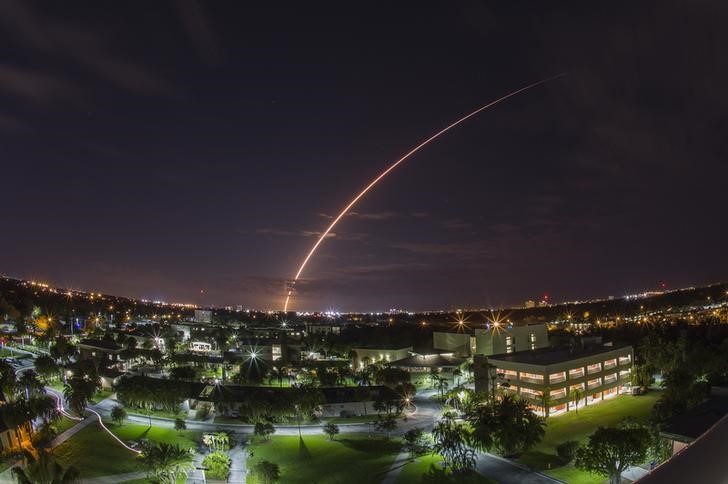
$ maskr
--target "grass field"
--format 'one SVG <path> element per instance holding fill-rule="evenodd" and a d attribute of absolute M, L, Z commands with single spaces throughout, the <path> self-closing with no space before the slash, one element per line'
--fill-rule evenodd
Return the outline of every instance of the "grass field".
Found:
<path fill-rule="evenodd" d="M 598 404 L 579 409 L 578 415 L 573 411 L 548 419 L 546 433 L 543 440 L 533 449 L 523 454 L 518 461 L 544 473 L 572 484 L 582 484 L 599 483 L 604 481 L 603 477 L 586 473 L 578 470 L 571 466 L 562 466 L 556 453 L 556 446 L 565 441 L 572 440 L 583 442 L 600 426 L 614 426 L 626 417 L 643 418 L 648 417 L 654 404 L 660 396 L 660 392 L 654 391 L 645 395 L 639 396 L 624 395 Z"/>
<path fill-rule="evenodd" d="M 124 424 L 120 426 L 112 423 L 106 423 L 110 430 L 122 440 L 126 442 L 132 440 L 137 441 L 141 439 L 148 439 L 152 441 L 179 445 L 186 448 L 194 448 L 201 439 L 201 432 L 188 430 L 178 432 L 173 429 L 157 427 L 148 427 L 147 425 L 133 424 Z"/>
<path fill-rule="evenodd" d="M 135 454 L 124 448 L 110 436 L 103 431 L 96 423 L 88 426 L 55 449 L 53 453 L 63 467 L 74 466 L 80 471 L 82 478 L 86 478 L 132 472 L 142 470 L 136 458 Z"/>
<path fill-rule="evenodd" d="M 281 484 L 300 483 L 332 484 L 336 483 L 357 484 L 368 484 L 380 481 L 389 470 L 401 447 L 400 441 L 396 440 L 371 439 L 361 434 L 348 434 L 339 436 L 334 442 L 323 436 L 303 436 L 304 447 L 300 447 L 299 436 L 286 436 L 274 437 L 268 442 L 253 443 L 248 447 L 254 457 L 248 460 L 248 467 L 252 467 L 257 461 L 266 460 L 279 464 L 281 471 Z M 253 484 L 259 482 L 253 477 L 248 477 L 248 484 Z"/>
<path fill-rule="evenodd" d="M 442 470 L 441 464 L 443 460 L 442 456 L 434 455 L 428 455 L 417 458 L 415 461 L 409 463 L 404 466 L 397 477 L 396 484 L 418 484 L 424 482 L 435 482 L 449 484 L 496 484 L 493 480 L 474 472 L 467 476 L 460 476 L 454 477 L 447 471 Z"/>
<path fill-rule="evenodd" d="M 78 423 L 78 422 L 70 419 L 64 416 L 63 416 L 54 424 L 59 434 L 72 427 Z"/>

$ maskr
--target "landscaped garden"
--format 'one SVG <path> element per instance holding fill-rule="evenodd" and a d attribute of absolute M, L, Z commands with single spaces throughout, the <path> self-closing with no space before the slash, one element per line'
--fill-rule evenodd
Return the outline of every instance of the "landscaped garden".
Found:
<path fill-rule="evenodd" d="M 255 464 L 264 461 L 269 461 L 280 466 L 280 483 L 305 483 L 316 482 L 320 484 L 345 482 L 349 484 L 360 483 L 368 484 L 383 479 L 391 467 L 401 448 L 401 441 L 394 439 L 369 438 L 364 434 L 345 434 L 332 441 L 323 435 L 304 436 L 301 443 L 298 436 L 285 436 L 273 437 L 267 442 L 253 442 L 247 449 L 253 455 L 248 461 L 248 467 L 253 468 Z M 249 484 L 258 482 L 253 476 L 247 480 Z"/>
<path fill-rule="evenodd" d="M 551 417 L 547 420 L 546 432 L 542 441 L 532 449 L 522 455 L 518 461 L 546 474 L 572 484 L 583 484 L 600 483 L 604 481 L 604 477 L 578 470 L 571 464 L 563 466 L 556 452 L 556 447 L 563 442 L 570 441 L 586 442 L 589 436 L 600 426 L 606 427 L 615 425 L 627 417 L 639 419 L 648 417 L 652 408 L 660 395 L 660 391 L 653 391 L 645 395 L 639 396 L 624 395 L 595 405 L 578 408 L 578 416 L 575 410 L 559 416 Z"/>

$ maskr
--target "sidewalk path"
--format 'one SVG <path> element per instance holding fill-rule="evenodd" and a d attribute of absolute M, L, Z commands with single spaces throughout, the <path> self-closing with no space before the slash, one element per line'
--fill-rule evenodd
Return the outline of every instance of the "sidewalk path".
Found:
<path fill-rule="evenodd" d="M 204 470 L 202 470 L 202 462 L 204 457 L 200 452 L 195 452 L 193 463 L 195 467 L 187 476 L 186 484 L 206 484 L 206 479 L 204 474 Z"/>
<path fill-rule="evenodd" d="M 477 453 L 476 469 L 480 474 L 493 479 L 501 484 L 554 484 L 562 482 L 539 473 L 533 472 L 522 466 L 500 457 L 485 453 Z"/>
<path fill-rule="evenodd" d="M 399 474 L 404 466 L 410 461 L 410 457 L 409 452 L 401 452 L 395 459 L 391 467 L 385 476 L 381 484 L 394 484 L 396 481 Z"/>
<path fill-rule="evenodd" d="M 229 455 L 232 461 L 228 481 L 229 484 L 245 484 L 246 480 L 247 468 L 246 463 L 248 454 L 242 445 L 238 445 L 230 451 Z"/>
<path fill-rule="evenodd" d="M 143 479 L 147 477 L 147 472 L 138 471 L 129 473 L 112 475 L 104 476 L 93 478 L 82 479 L 80 484 L 112 484 L 121 483 L 134 480 L 139 480 Z"/>
<path fill-rule="evenodd" d="M 98 418 L 94 415 L 91 415 L 65 431 L 54 438 L 51 442 L 49 446 L 51 448 L 55 448 L 61 444 L 92 423 L 98 422 Z"/>

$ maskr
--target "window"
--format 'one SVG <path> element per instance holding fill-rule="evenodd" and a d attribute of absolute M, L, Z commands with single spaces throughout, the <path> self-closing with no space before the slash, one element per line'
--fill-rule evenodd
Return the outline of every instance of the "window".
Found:
<path fill-rule="evenodd" d="M 614 374 L 606 375 L 604 378 L 604 383 L 607 384 L 613 383 L 617 381 L 618 377 L 617 373 L 612 373 Z"/>
<path fill-rule="evenodd" d="M 535 374 L 524 372 L 520 372 L 520 380 L 526 382 L 534 383 L 539 384 L 543 384 L 544 379 L 543 375 Z"/>
<path fill-rule="evenodd" d="M 550 375 L 549 378 L 549 383 L 556 383 L 561 382 L 566 380 L 566 372 L 558 372 L 560 373 L 555 373 Z"/>
<path fill-rule="evenodd" d="M 542 396 L 542 392 L 529 388 L 522 387 L 520 391 L 522 396 L 529 397 L 535 399 L 540 399 Z"/>
<path fill-rule="evenodd" d="M 507 336 L 506 339 L 506 352 L 509 353 L 513 352 L 513 339 L 511 336 Z"/>
<path fill-rule="evenodd" d="M 601 363 L 595 363 L 597 364 L 588 365 L 587 369 L 587 373 L 590 374 L 599 373 L 601 370 Z"/>
<path fill-rule="evenodd" d="M 529 335 L 530 341 L 531 343 L 535 343 L 536 341 L 536 337 L 535 333 L 530 333 L 530 337 Z"/>
<path fill-rule="evenodd" d="M 631 355 L 625 355 L 627 356 L 623 356 L 619 357 L 619 364 L 621 365 L 625 365 L 630 363 L 631 361 Z"/>
<path fill-rule="evenodd" d="M 600 386 L 601 384 L 601 378 L 595 378 L 597 379 L 589 380 L 589 382 L 587 384 L 587 388 L 590 389 L 590 390 Z"/>
<path fill-rule="evenodd" d="M 628 378 L 631 372 L 630 369 L 626 369 L 628 370 L 621 370 L 619 373 L 619 377 L 620 379 L 624 379 Z"/>
<path fill-rule="evenodd" d="M 550 393 L 550 397 L 553 399 L 558 399 L 566 397 L 567 393 L 565 388 L 561 388 L 556 390 L 552 390 Z"/>
<path fill-rule="evenodd" d="M 575 379 L 580 378 L 584 376 L 584 369 L 585 368 L 582 367 L 578 368 L 569 370 L 569 378 L 571 379 Z"/>
<path fill-rule="evenodd" d="M 613 368 L 617 365 L 617 360 L 615 357 L 614 359 L 608 360 L 604 362 L 604 368 L 605 370 Z"/>
<path fill-rule="evenodd" d="M 511 370 L 499 369 L 501 368 L 497 369 L 497 374 L 502 377 L 506 379 L 513 379 L 513 380 L 517 379 L 517 372 L 513 370 Z"/>
<path fill-rule="evenodd" d="M 577 390 L 584 391 L 585 387 L 585 383 L 580 383 L 575 385 L 571 385 L 569 388 L 570 392 L 572 390 Z"/>

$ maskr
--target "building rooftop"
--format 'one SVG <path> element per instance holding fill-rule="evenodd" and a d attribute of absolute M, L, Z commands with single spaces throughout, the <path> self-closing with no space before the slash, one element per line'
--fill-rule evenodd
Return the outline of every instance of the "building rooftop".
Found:
<path fill-rule="evenodd" d="M 713 395 L 703 402 L 694 407 L 689 409 L 683 414 L 673 417 L 661 433 L 669 438 L 683 442 L 689 443 L 696 439 L 728 414 L 728 395 Z"/>
<path fill-rule="evenodd" d="M 85 346 L 102 349 L 117 351 L 123 348 L 113 341 L 94 339 L 84 339 L 79 342 L 79 345 Z"/>
<path fill-rule="evenodd" d="M 532 350 L 527 350 L 510 353 L 488 356 L 489 360 L 545 366 L 557 364 L 576 359 L 588 357 L 618 350 L 631 348 L 628 344 L 621 346 L 601 346 L 582 348 L 543 348 Z"/>
<path fill-rule="evenodd" d="M 366 350 L 400 350 L 411 349 L 412 345 L 399 344 L 393 343 L 382 343 L 380 344 L 359 345 L 351 349 L 355 350 L 359 349 Z"/>
<path fill-rule="evenodd" d="M 426 367 L 430 368 L 449 367 L 457 367 L 465 361 L 465 358 L 456 357 L 451 354 L 441 354 L 421 355 L 417 354 L 397 361 L 391 362 L 391 365 L 397 367 Z"/>

